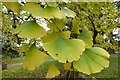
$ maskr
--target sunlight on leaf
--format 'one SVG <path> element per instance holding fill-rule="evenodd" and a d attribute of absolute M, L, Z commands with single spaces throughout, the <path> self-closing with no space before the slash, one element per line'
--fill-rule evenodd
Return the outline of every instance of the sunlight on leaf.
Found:
<path fill-rule="evenodd" d="M 74 68 L 75 68 L 79 71 L 89 75 L 90 74 L 99 72 L 103 69 L 109 66 L 109 62 L 108 59 L 110 55 L 103 49 L 98 47 L 92 47 L 94 48 L 89 48 L 85 50 L 78 61 L 74 61 L 73 64 Z"/>
<path fill-rule="evenodd" d="M 38 38 L 42 36 L 46 35 L 46 34 L 45 30 L 34 21 L 27 21 L 23 23 L 15 29 L 14 29 L 12 33 L 15 34 L 19 33 L 18 34 L 18 36 L 22 38 Z"/>
<path fill-rule="evenodd" d="M 23 66 L 29 68 L 27 69 L 33 70 L 40 65 L 45 62 L 48 58 L 48 56 L 42 52 L 38 50 L 35 46 L 36 45 L 32 45 L 27 52 L 27 54 L 24 60 L 23 61 Z"/>
<path fill-rule="evenodd" d="M 42 13 L 44 14 L 40 14 L 42 15 L 40 16 L 48 19 L 53 18 L 57 18 L 61 19 L 65 17 L 65 15 L 61 10 L 56 7 L 47 6 Z"/>
<path fill-rule="evenodd" d="M 61 9 L 65 14 L 65 15 L 69 17 L 73 17 L 73 19 L 76 15 L 76 13 L 66 7 L 65 7 Z"/>
<path fill-rule="evenodd" d="M 13 11 L 17 13 L 21 12 L 20 11 L 20 4 L 17 2 L 6 2 L 2 3 L 6 6 L 7 6 L 8 9 Z"/>
<path fill-rule="evenodd" d="M 80 56 L 85 49 L 85 45 L 83 41 L 78 39 L 65 39 L 61 37 L 60 37 L 59 33 L 56 33 L 56 35 L 54 35 L 54 39 L 47 42 L 43 44 L 43 47 L 48 53 L 51 57 L 59 61 L 59 62 L 66 63 L 66 61 L 71 62 L 75 60 L 77 60 L 81 57 Z M 51 37 L 49 36 L 53 37 L 53 35 L 48 36 L 50 35 L 47 36 Z M 74 57 L 73 55 L 74 53 Z"/>
<path fill-rule="evenodd" d="M 56 66 L 54 65 L 56 64 L 51 64 L 49 67 L 46 77 L 47 78 L 52 78 L 59 75 L 60 73 L 60 72 Z"/>
<path fill-rule="evenodd" d="M 36 3 L 31 2 L 27 2 L 23 7 L 22 5 L 22 9 L 27 11 L 31 13 L 29 14 L 31 14 L 35 17 L 41 16 L 42 12 L 43 14 L 43 9 Z"/>

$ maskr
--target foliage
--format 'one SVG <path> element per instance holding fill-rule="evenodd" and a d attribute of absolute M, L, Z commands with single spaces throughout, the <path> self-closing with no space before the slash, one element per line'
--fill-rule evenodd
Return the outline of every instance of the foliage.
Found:
<path fill-rule="evenodd" d="M 2 7 L 6 6 L 7 8 L 7 12 L 3 11 L 3 16 L 7 16 L 3 19 L 3 25 L 6 27 L 3 27 L 3 39 L 5 43 L 7 39 L 10 44 L 10 46 L 6 49 L 12 48 L 17 51 L 21 53 L 22 53 L 26 52 L 26 56 L 23 62 L 25 67 L 32 70 L 41 65 L 48 60 L 52 59 L 57 61 L 62 64 L 63 67 L 66 63 L 70 63 L 71 64 L 69 70 L 73 69 L 73 72 L 82 72 L 89 75 L 90 74 L 99 72 L 103 69 L 109 66 L 109 55 L 104 49 L 100 48 L 101 47 L 105 48 L 113 46 L 113 40 L 111 34 L 114 28 L 117 28 L 118 22 L 116 21 L 117 15 L 117 10 L 113 3 L 77 3 L 73 2 L 65 4 L 66 1 L 64 2 L 55 2 L 51 3 L 47 2 L 34 2 L 30 3 L 30 2 L 25 3 L 11 2 L 4 2 Z M 46 77 L 51 78 L 56 76 L 60 74 L 60 72 L 57 66 L 53 63 L 49 67 L 48 72 Z M 108 43 L 106 41 L 105 43 L 104 35 L 108 36 L 108 37 L 111 41 L 110 45 L 104 46 Z M 41 24 L 41 19 L 44 19 L 43 23 L 46 23 L 49 30 L 45 30 L 45 26 Z M 21 46 L 25 45 L 23 44 L 29 45 L 24 49 L 26 50 L 20 51 L 22 50 Z M 55 73 L 51 73 L 53 72 L 53 66 L 54 68 Z M 100 46 L 98 47 L 93 47 L 97 45 Z M 16 49 L 15 45 L 16 46 L 19 45 Z M 13 7 L 15 5 L 18 7 Z M 4 33 L 8 32 L 8 34 Z M 105 44 L 101 43 L 104 42 Z M 5 36 L 10 36 L 8 37 Z"/>

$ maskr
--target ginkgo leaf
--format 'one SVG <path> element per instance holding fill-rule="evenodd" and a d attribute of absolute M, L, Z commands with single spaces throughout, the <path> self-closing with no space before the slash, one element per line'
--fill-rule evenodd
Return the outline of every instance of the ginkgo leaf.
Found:
<path fill-rule="evenodd" d="M 51 33 L 47 33 L 49 34 L 41 38 L 43 43 L 46 43 L 56 39 L 57 38 L 56 35 L 58 35 L 54 32 Z"/>
<path fill-rule="evenodd" d="M 65 70 L 70 70 L 71 68 L 71 63 L 66 63 L 63 65 Z"/>
<path fill-rule="evenodd" d="M 62 31 L 61 33 L 60 31 L 60 36 L 64 39 L 69 39 L 70 37 L 71 32 L 69 31 Z"/>
<path fill-rule="evenodd" d="M 81 57 L 80 56 L 85 49 L 85 45 L 83 41 L 78 39 L 65 39 L 60 36 L 59 33 L 56 33 L 56 35 L 54 35 L 54 39 L 47 42 L 43 44 L 43 47 L 48 53 L 51 57 L 59 61 L 59 62 L 66 63 L 66 61 L 71 62 L 75 60 L 77 60 Z M 53 35 L 50 36 L 53 37 Z M 73 55 L 74 53 L 74 57 Z"/>
<path fill-rule="evenodd" d="M 61 9 L 65 14 L 65 15 L 69 17 L 73 17 L 73 19 L 76 15 L 76 13 L 66 7 L 65 7 Z"/>
<path fill-rule="evenodd" d="M 34 21 L 27 21 L 23 23 L 14 30 L 13 31 L 12 33 L 15 34 L 19 33 L 18 34 L 18 36 L 22 38 L 38 38 L 42 36 L 46 35 L 46 34 L 45 30 Z"/>
<path fill-rule="evenodd" d="M 27 2 L 22 8 L 22 9 L 28 11 L 31 15 L 32 13 L 32 16 L 36 17 L 41 16 L 42 12 L 43 14 L 43 9 L 36 3 L 31 2 Z"/>
<path fill-rule="evenodd" d="M 52 30 L 54 31 L 59 31 L 59 29 L 62 30 L 64 28 L 64 20 L 56 18 L 53 21 L 53 22 L 48 24 L 48 27 Z M 58 29 L 58 28 L 60 28 Z"/>
<path fill-rule="evenodd" d="M 77 34 L 81 33 L 79 32 L 80 28 L 77 20 L 75 19 L 73 19 L 72 24 L 73 25 L 72 30 L 73 31 Z"/>
<path fill-rule="evenodd" d="M 93 39 L 91 34 L 89 30 L 85 27 L 81 30 L 83 31 L 78 35 L 78 39 L 82 39 L 85 43 L 85 47 L 88 48 L 92 47 L 93 45 Z"/>
<path fill-rule="evenodd" d="M 78 72 L 79 71 L 74 68 L 73 70 L 72 65 L 71 63 L 64 63 L 63 66 L 65 70 L 74 71 Z"/>
<path fill-rule="evenodd" d="M 47 6 L 46 9 L 45 7 L 43 12 L 42 13 L 44 14 L 40 14 L 42 15 L 40 16 L 48 19 L 53 18 L 57 18 L 61 19 L 65 17 L 65 15 L 61 10 L 56 7 Z M 48 14 L 49 14 L 49 15 L 48 16 Z"/>
<path fill-rule="evenodd" d="M 48 19 L 53 18 L 57 17 L 55 18 L 60 18 L 61 19 L 65 17 L 65 15 L 61 10 L 56 7 L 48 6 L 44 8 L 44 9 L 40 7 L 37 3 L 33 3 L 29 2 L 30 3 L 26 3 L 22 8 L 22 9 L 27 11 L 31 13 L 33 16 L 38 17 L 38 16 Z M 48 14 L 49 14 L 49 15 L 48 16 Z"/>
<path fill-rule="evenodd" d="M 3 3 L 8 9 L 13 11 L 17 13 L 21 12 L 20 11 L 20 7 L 21 7 L 19 3 L 17 2 L 3 2 Z"/>
<path fill-rule="evenodd" d="M 83 53 L 78 61 L 74 61 L 73 64 L 74 68 L 75 68 L 79 71 L 89 75 L 90 74 L 99 72 L 103 69 L 109 66 L 109 60 L 108 62 L 109 55 L 104 49 L 97 47 L 93 47 L 91 48 L 87 48 Z"/>
<path fill-rule="evenodd" d="M 47 2 L 47 4 L 48 6 L 57 7 L 57 3 L 55 2 Z"/>
<path fill-rule="evenodd" d="M 23 61 L 23 66 L 29 68 L 27 69 L 33 70 L 40 65 L 45 62 L 48 58 L 48 56 L 42 52 L 38 50 L 35 46 L 36 45 L 32 45 L 27 52 L 27 54 L 24 60 Z"/>
<path fill-rule="evenodd" d="M 49 67 L 46 77 L 47 78 L 52 78 L 59 75 L 60 73 L 60 72 L 56 66 L 54 65 L 56 64 L 51 64 Z"/>

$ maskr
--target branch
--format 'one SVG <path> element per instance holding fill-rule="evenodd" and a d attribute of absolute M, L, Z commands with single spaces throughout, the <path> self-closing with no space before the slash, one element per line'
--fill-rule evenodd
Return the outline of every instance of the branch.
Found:
<path fill-rule="evenodd" d="M 93 42 L 95 45 L 96 41 L 95 39 L 98 33 L 99 32 L 95 29 L 95 25 L 93 21 L 90 17 L 89 15 L 88 18 L 92 25 L 94 33 L 93 38 Z"/>

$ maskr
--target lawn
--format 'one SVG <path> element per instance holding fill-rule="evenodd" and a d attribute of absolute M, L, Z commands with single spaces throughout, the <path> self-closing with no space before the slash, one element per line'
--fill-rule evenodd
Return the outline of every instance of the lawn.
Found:
<path fill-rule="evenodd" d="M 49 61 L 47 62 L 35 69 L 36 70 L 31 71 L 27 69 L 22 67 L 22 65 L 18 66 L 10 67 L 9 66 L 7 70 L 2 71 L 2 77 L 5 78 L 44 78 L 47 72 L 48 66 L 52 63 Z M 98 78 L 118 78 L 118 56 L 116 53 L 115 55 L 111 55 L 110 60 L 110 66 L 107 68 L 103 70 L 99 73 L 95 74 L 89 76 L 83 75 L 85 78 L 89 78 L 93 77 Z M 62 69 L 64 68 L 60 66 L 62 65 L 60 64 L 55 61 L 53 62 L 60 68 L 58 69 Z M 18 62 L 21 62 L 19 60 L 18 58 Z"/>

